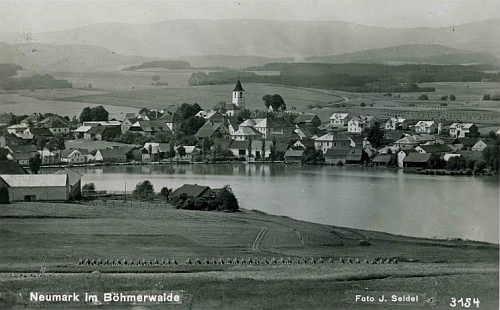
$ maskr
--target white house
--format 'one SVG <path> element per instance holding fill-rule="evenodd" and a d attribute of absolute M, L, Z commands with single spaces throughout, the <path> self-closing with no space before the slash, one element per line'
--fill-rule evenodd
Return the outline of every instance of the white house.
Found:
<path fill-rule="evenodd" d="M 437 133 L 438 129 L 438 125 L 433 121 L 419 121 L 415 124 L 414 128 L 415 132 L 419 134 L 433 134 Z"/>
<path fill-rule="evenodd" d="M 385 124 L 385 129 L 388 130 L 404 130 L 408 129 L 408 123 L 406 119 L 399 117 L 392 117 L 394 118 L 390 118 Z"/>
<path fill-rule="evenodd" d="M 493 145 L 493 143 L 489 141 L 485 140 L 480 140 L 473 146 L 472 147 L 472 151 L 484 151 L 485 148 L 491 145 Z"/>
<path fill-rule="evenodd" d="M 81 164 L 86 162 L 86 158 L 84 154 L 83 154 L 78 150 L 62 150 L 61 153 L 60 161 L 64 163 L 73 164 Z"/>
<path fill-rule="evenodd" d="M 351 143 L 351 141 L 347 135 L 343 134 L 336 134 L 328 133 L 314 140 L 315 149 L 320 150 L 325 154 L 328 149 L 335 148 L 349 148 Z"/>
<path fill-rule="evenodd" d="M 477 126 L 472 123 L 453 123 L 449 128 L 449 132 L 451 137 L 456 138 L 460 138 L 469 137 L 471 133 L 476 133 L 478 129 Z"/>
<path fill-rule="evenodd" d="M 330 119 L 330 123 L 332 126 L 339 127 L 343 127 L 348 125 L 349 117 L 348 113 L 333 113 L 331 117 L 328 119 Z"/>
<path fill-rule="evenodd" d="M 367 115 L 365 116 L 360 116 L 351 118 L 348 122 L 348 132 L 350 133 L 359 134 L 361 133 L 366 129 L 372 128 L 375 124 L 376 120 L 374 116 Z"/>

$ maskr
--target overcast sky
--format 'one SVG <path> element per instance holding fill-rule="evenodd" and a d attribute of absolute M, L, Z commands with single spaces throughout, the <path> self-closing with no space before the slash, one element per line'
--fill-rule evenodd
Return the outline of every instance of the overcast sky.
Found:
<path fill-rule="evenodd" d="M 248 1 L 137 1 L 68 1 L 60 2 L 40 0 L 36 1 L 12 1 L 0 0 L 0 32 L 38 32 L 68 29 L 104 22 L 116 22 L 141 24 L 176 19 L 242 19 L 246 18 L 276 20 L 299 20 L 344 21 L 384 27 L 441 27 L 500 17 L 500 0 L 341 0 L 319 1 L 268 1 L 264 2 Z"/>

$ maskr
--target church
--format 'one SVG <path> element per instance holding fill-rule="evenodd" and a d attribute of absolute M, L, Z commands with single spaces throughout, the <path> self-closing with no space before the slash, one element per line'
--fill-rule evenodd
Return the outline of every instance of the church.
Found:
<path fill-rule="evenodd" d="M 238 116 L 241 112 L 241 110 L 245 109 L 245 105 L 244 90 L 239 79 L 238 80 L 232 93 L 232 103 L 230 104 L 226 104 L 225 106 L 226 114 L 229 116 Z"/>

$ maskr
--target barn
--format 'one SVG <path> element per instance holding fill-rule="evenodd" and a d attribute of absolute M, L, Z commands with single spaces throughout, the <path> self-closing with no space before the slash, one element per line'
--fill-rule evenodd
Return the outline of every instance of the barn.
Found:
<path fill-rule="evenodd" d="M 69 180 L 67 174 L 2 174 L 0 177 L 0 187 L 3 187 L 7 188 L 10 202 L 19 201 L 67 201 L 69 197 Z"/>

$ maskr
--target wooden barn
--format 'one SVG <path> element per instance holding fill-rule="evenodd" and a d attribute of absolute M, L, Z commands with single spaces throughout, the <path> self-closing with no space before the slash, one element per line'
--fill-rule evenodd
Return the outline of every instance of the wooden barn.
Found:
<path fill-rule="evenodd" d="M 2 174 L 0 177 L 0 188 L 7 188 L 9 201 L 11 202 L 20 201 L 68 201 L 70 190 L 68 174 Z"/>

